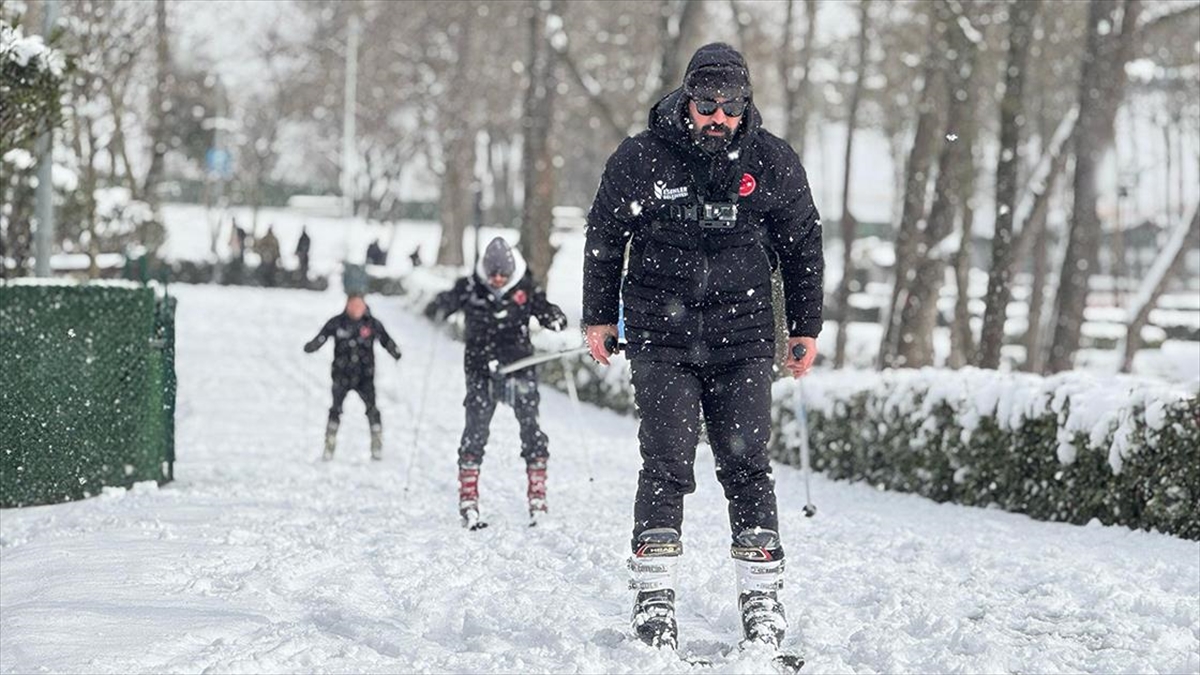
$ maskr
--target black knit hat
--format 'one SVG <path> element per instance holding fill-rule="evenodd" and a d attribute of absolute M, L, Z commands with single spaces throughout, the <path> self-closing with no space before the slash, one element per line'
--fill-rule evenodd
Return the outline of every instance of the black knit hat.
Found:
<path fill-rule="evenodd" d="M 751 99 L 752 89 L 748 66 L 742 55 L 731 46 L 725 43 L 710 43 L 698 49 L 689 62 L 684 79 L 684 91 L 689 99 L 714 100 L 719 97 L 729 100 L 740 98 Z"/>
<path fill-rule="evenodd" d="M 488 245 L 483 256 L 482 267 L 486 276 L 500 275 L 511 278 L 516 266 L 512 250 L 508 243 L 502 237 L 495 237 Z"/>

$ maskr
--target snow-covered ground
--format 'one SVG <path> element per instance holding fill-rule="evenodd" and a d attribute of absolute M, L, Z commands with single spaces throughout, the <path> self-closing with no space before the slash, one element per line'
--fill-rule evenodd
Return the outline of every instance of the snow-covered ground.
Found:
<path fill-rule="evenodd" d="M 498 411 L 482 479 L 483 506 L 494 526 L 472 534 L 459 528 L 455 508 L 455 452 L 462 421 L 461 347 L 387 297 L 373 300 L 373 308 L 405 350 L 400 364 L 382 363 L 377 382 L 387 441 L 383 463 L 370 462 L 361 403 L 350 397 L 335 462 L 317 459 L 328 399 L 329 350 L 306 356 L 300 347 L 340 305 L 339 293 L 177 286 L 179 391 L 176 483 L 114 491 L 77 503 L 0 511 L 0 672 L 688 672 L 688 665 L 626 638 L 630 598 L 624 569 L 638 461 L 635 420 L 590 407 L 579 414 L 562 394 L 543 389 L 542 422 L 551 439 L 550 520 L 534 530 L 523 526 L 524 479 L 515 421 L 505 407 Z M 801 474 L 781 465 L 776 473 L 789 566 L 783 597 L 793 622 L 787 645 L 807 653 L 806 672 L 1199 672 L 1200 668 L 1200 543 L 1120 528 L 1043 523 L 1000 511 L 969 508 L 813 478 L 817 517 L 804 519 Z M 714 672 L 768 672 L 762 656 L 720 656 L 720 646 L 735 641 L 738 626 L 724 502 L 704 448 L 697 459 L 699 491 L 688 500 L 679 612 L 684 650 L 715 656 Z"/>

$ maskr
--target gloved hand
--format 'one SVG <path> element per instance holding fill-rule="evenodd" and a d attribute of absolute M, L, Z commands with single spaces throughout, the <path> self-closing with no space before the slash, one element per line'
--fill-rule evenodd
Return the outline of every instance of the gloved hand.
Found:
<path fill-rule="evenodd" d="M 307 353 L 312 353 L 318 350 L 323 344 L 324 340 L 320 338 L 315 338 L 304 345 L 304 351 Z"/>
<path fill-rule="evenodd" d="M 397 361 L 401 360 L 402 354 L 400 349 L 397 345 L 394 349 L 388 350 L 390 355 Z"/>
<path fill-rule="evenodd" d="M 446 318 L 434 300 L 426 306 L 423 311 L 424 316 L 432 321 L 440 323 Z"/>
<path fill-rule="evenodd" d="M 556 311 L 551 319 L 546 326 L 549 329 L 557 332 L 564 330 L 567 326 L 567 317 L 562 311 Z"/>

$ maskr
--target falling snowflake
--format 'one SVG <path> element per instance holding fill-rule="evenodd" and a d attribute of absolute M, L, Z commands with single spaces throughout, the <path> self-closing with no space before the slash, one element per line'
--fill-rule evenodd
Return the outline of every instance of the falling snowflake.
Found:
<path fill-rule="evenodd" d="M 946 139 L 951 142 L 955 142 L 959 137 L 955 134 L 946 134 Z"/>

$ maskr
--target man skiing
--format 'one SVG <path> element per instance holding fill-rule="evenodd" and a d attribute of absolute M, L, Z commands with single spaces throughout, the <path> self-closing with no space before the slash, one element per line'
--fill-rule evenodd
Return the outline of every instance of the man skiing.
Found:
<path fill-rule="evenodd" d="M 777 507 L 767 450 L 774 344 L 771 274 L 777 266 L 783 278 L 788 333 L 789 371 L 797 378 L 808 371 L 817 353 L 815 339 L 821 329 L 823 260 L 820 221 L 801 161 L 787 143 L 762 128 L 745 59 L 730 46 L 717 42 L 700 48 L 690 60 L 682 85 L 651 108 L 648 129 L 624 141 L 610 158 L 588 217 L 584 269 L 583 320 L 591 353 L 601 364 L 609 363 L 605 341 L 616 337 L 620 302 L 624 304 L 625 335 L 640 422 L 639 439 L 643 463 L 638 482 L 630 564 L 636 594 L 632 627 L 647 645 L 677 647 L 674 605 L 684 497 L 695 490 L 693 466 L 702 413 L 728 507 L 744 641 L 779 646 L 788 623 L 776 592 L 782 585 L 784 551 L 778 533 Z M 807 353 L 799 360 L 791 356 L 794 346 L 803 345 Z M 627 272 L 622 276 L 626 245 L 630 244 Z"/>
<path fill-rule="evenodd" d="M 327 461 L 333 458 L 344 398 L 351 391 L 356 391 L 364 403 L 371 433 L 371 456 L 373 460 L 382 460 L 382 433 L 381 416 L 375 402 L 374 375 L 374 347 L 377 340 L 396 361 L 401 358 L 400 348 L 390 336 L 380 321 L 372 315 L 362 295 L 352 294 L 348 297 L 344 311 L 328 320 L 316 337 L 303 346 L 306 353 L 316 352 L 329 338 L 334 338 L 334 358 L 332 364 L 332 400 L 326 430 L 323 459 Z"/>
<path fill-rule="evenodd" d="M 531 523 L 547 511 L 546 490 L 546 471 L 548 456 L 548 440 L 538 424 L 539 395 L 535 367 L 531 366 L 505 375 L 497 375 L 497 368 L 532 355 L 529 324 L 533 317 L 544 327 L 557 331 L 564 329 L 567 322 L 562 309 L 548 301 L 544 292 L 535 282 L 521 255 L 501 237 L 496 237 L 488 245 L 473 274 L 457 280 L 453 288 L 438 295 L 425 309 L 426 316 L 437 321 L 458 311 L 464 312 L 465 326 L 464 369 L 466 378 L 465 425 L 458 452 L 460 512 L 464 527 L 480 528 L 478 479 L 492 420 L 498 400 L 512 406 L 520 427 L 521 455 L 526 463 L 528 483 L 527 494 Z"/>

